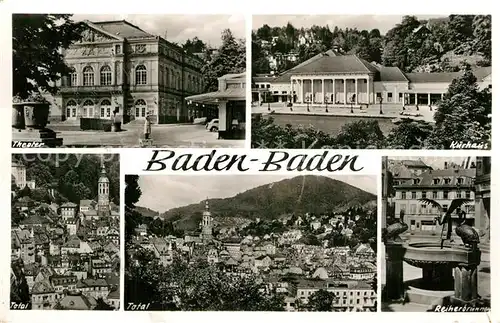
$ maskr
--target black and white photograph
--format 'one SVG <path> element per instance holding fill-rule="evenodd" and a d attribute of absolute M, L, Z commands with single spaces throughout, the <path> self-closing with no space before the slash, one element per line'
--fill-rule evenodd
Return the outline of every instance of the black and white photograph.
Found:
<path fill-rule="evenodd" d="M 125 175 L 125 267 L 124 310 L 165 311 L 263 311 L 314 312 L 375 312 L 377 307 L 377 181 L 375 176 L 350 175 L 336 176 L 228 175 L 220 176 L 186 175 Z"/>
<path fill-rule="evenodd" d="M 120 306 L 120 170 L 118 154 L 99 155 L 95 154 L 16 154 L 12 156 L 11 174 L 11 243 L 10 310 L 118 310 Z"/>
<path fill-rule="evenodd" d="M 239 15 L 150 15 L 12 14 L 13 76 L 12 147 L 183 147 L 194 148 L 217 147 L 244 148 L 246 115 L 245 100 L 246 67 L 245 18 Z"/>
<path fill-rule="evenodd" d="M 358 149 L 461 149 L 491 150 L 492 75 L 491 15 L 455 15 L 398 15 L 254 15 L 252 25 L 252 113 L 251 148 L 283 148 L 316 149 L 327 148 Z"/>
<path fill-rule="evenodd" d="M 382 236 L 384 247 L 381 253 L 386 256 L 382 264 L 382 311 L 403 312 L 489 312 L 491 307 L 490 256 L 490 201 L 491 157 L 384 157 L 382 173 L 383 184 L 382 193 Z"/>

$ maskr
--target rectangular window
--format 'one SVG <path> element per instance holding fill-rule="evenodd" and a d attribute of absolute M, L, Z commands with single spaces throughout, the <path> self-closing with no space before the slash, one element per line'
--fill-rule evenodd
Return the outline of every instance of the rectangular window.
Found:
<path fill-rule="evenodd" d="M 70 80 L 70 85 L 73 86 L 77 86 L 77 73 L 71 73 Z"/>
<path fill-rule="evenodd" d="M 470 199 L 471 197 L 471 192 L 470 191 L 466 191 L 466 199 Z"/>
<path fill-rule="evenodd" d="M 417 197 L 417 193 L 415 192 L 411 192 L 411 197 L 412 199 L 416 199 Z"/>
<path fill-rule="evenodd" d="M 107 108 L 106 112 L 106 116 L 109 117 L 110 117 L 111 109 L 112 108 Z"/>
<path fill-rule="evenodd" d="M 421 194 L 422 194 L 422 198 L 425 199 L 423 198 L 427 198 L 426 193 L 424 190 Z"/>
<path fill-rule="evenodd" d="M 101 118 L 104 118 L 105 114 L 105 108 L 101 108 L 101 115 L 100 113 Z"/>
<path fill-rule="evenodd" d="M 432 193 L 432 197 L 433 199 L 437 199 L 438 197 L 438 192 L 437 191 L 433 191 Z"/>
<path fill-rule="evenodd" d="M 399 93 L 398 98 L 398 102 L 402 102 L 403 100 L 403 93 Z"/>
<path fill-rule="evenodd" d="M 416 204 L 411 204 L 410 207 L 410 213 L 412 214 L 416 214 Z"/>
<path fill-rule="evenodd" d="M 376 95 L 377 99 L 381 98 L 382 97 L 382 93 L 381 92 L 377 92 Z"/>
<path fill-rule="evenodd" d="M 121 45 L 115 45 L 115 54 L 121 54 Z"/>
<path fill-rule="evenodd" d="M 406 199 L 406 192 L 402 191 L 404 192 L 401 192 L 401 199 Z"/>
<path fill-rule="evenodd" d="M 87 114 L 87 108 L 83 108 L 83 116 L 85 116 L 86 118 Z"/>
<path fill-rule="evenodd" d="M 446 191 L 443 191 L 443 199 L 448 199 L 448 193 L 450 192 Z"/>
<path fill-rule="evenodd" d="M 142 117 L 145 117 L 146 115 L 146 108 L 142 108 L 141 111 L 142 109 L 141 113 L 142 111 Z"/>
<path fill-rule="evenodd" d="M 393 94 L 392 92 L 388 92 L 387 95 L 387 100 L 388 102 L 392 102 Z"/>
<path fill-rule="evenodd" d="M 448 209 L 448 205 L 447 204 L 443 204 L 442 207 L 444 212 L 446 212 Z"/>

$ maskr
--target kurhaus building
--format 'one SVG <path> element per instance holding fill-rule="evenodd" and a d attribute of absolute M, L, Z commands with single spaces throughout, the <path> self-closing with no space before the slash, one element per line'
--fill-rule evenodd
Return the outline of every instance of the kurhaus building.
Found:
<path fill-rule="evenodd" d="M 116 114 L 123 117 L 124 122 L 145 118 L 149 114 L 153 122 L 162 123 L 184 122 L 190 118 L 184 97 L 202 92 L 203 84 L 201 73 L 202 61 L 196 56 L 187 54 L 178 46 L 169 42 L 162 38 L 148 33 L 125 20 L 96 22 L 84 21 L 85 27 L 81 40 L 71 45 L 68 49 L 63 51 L 66 63 L 73 69 L 72 73 L 58 81 L 60 90 L 51 103 L 51 120 L 77 120 L 81 118 L 111 118 Z"/>
<path fill-rule="evenodd" d="M 397 67 L 388 67 L 366 61 L 355 55 L 340 55 L 331 50 L 324 53 L 319 54 L 276 77 L 259 76 L 253 79 L 253 100 L 261 102 L 265 101 L 284 102 L 292 100 L 299 104 L 370 104 L 387 103 L 413 105 L 417 104 L 426 105 L 432 105 L 442 99 L 453 79 L 460 76 L 462 72 L 444 73 L 405 73 Z M 473 70 L 480 88 L 491 87 L 491 67 L 484 67 Z"/>

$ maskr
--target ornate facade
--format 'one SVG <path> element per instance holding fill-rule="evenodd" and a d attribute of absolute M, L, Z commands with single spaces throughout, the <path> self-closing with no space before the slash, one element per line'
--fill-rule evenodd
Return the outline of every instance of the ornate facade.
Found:
<path fill-rule="evenodd" d="M 63 52 L 67 64 L 73 69 L 73 73 L 59 81 L 60 93 L 53 98 L 51 110 L 51 120 L 76 120 L 80 118 L 112 118 L 115 114 L 123 118 L 124 123 L 136 119 L 143 119 L 149 115 L 153 122 L 160 123 L 185 122 L 188 118 L 188 111 L 184 97 L 202 92 L 203 83 L 201 73 L 202 61 L 195 56 L 186 54 L 179 46 L 173 44 L 158 36 L 152 35 L 125 20 L 97 22 L 84 21 L 86 28 L 83 32 L 82 39 Z"/>
<path fill-rule="evenodd" d="M 254 78 L 253 99 L 261 102 L 266 101 L 284 102 L 289 101 L 298 104 L 335 104 L 340 105 L 357 104 L 377 104 L 434 105 L 442 99 L 453 79 L 460 77 L 461 72 L 449 73 L 405 73 L 397 67 L 390 67 L 368 62 L 355 55 L 340 55 L 330 50 L 319 54 L 276 77 L 260 77 Z M 491 67 L 484 67 L 473 70 L 480 88 L 491 87 Z"/>

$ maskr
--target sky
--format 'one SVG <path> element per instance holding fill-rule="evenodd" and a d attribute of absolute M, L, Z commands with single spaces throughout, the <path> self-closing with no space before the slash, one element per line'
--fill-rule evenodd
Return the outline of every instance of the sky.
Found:
<path fill-rule="evenodd" d="M 444 162 L 449 162 L 447 163 L 453 162 L 459 165 L 461 165 L 463 161 L 467 159 L 467 157 L 389 157 L 389 159 L 400 160 L 416 160 L 420 159 L 425 163 L 430 166 L 434 169 L 443 169 L 444 167 Z M 471 161 L 475 162 L 476 158 L 475 157 L 471 157 Z"/>
<path fill-rule="evenodd" d="M 314 25 L 322 26 L 329 25 L 332 31 L 335 25 L 341 28 L 356 28 L 360 30 L 364 29 L 369 30 L 377 28 L 383 34 L 402 21 L 403 15 L 281 15 L 275 16 L 263 15 L 253 16 L 252 29 L 259 29 L 262 25 L 267 24 L 271 27 L 276 26 L 286 26 L 289 21 L 295 28 L 308 28 Z M 446 17 L 442 15 L 419 15 L 416 17 L 420 20 L 426 20 L 432 18 Z"/>
<path fill-rule="evenodd" d="M 137 205 L 149 208 L 155 211 L 164 212 L 170 209 L 187 205 L 199 202 L 207 198 L 225 198 L 234 196 L 249 189 L 279 181 L 297 176 L 291 175 L 261 175 L 257 176 L 253 175 L 228 175 L 210 176 L 206 175 L 190 176 L 181 175 L 173 176 L 142 175 L 139 179 L 139 185 L 143 194 L 137 204 Z M 342 181 L 374 194 L 377 194 L 377 184 L 375 176 L 366 176 L 356 175 L 354 176 L 327 176 L 331 178 Z"/>
<path fill-rule="evenodd" d="M 107 14 L 103 15 L 87 14 L 75 14 L 72 19 L 76 21 L 88 20 L 93 22 L 115 20 L 125 20 L 137 26 L 143 30 L 154 35 L 158 35 L 165 38 L 165 33 L 168 41 L 175 42 L 181 44 L 187 40 L 196 37 L 213 47 L 218 47 L 221 43 L 221 32 L 228 27 L 236 38 L 245 38 L 245 17 L 242 15 L 149 15 L 144 14 L 116 15 Z"/>

